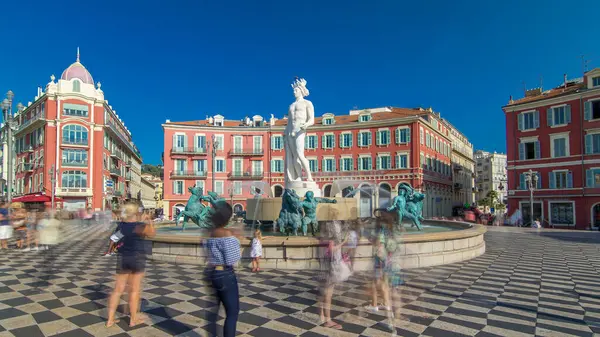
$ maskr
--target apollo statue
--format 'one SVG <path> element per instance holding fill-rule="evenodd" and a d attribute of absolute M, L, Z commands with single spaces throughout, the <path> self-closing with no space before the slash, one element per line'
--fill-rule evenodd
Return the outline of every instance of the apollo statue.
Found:
<path fill-rule="evenodd" d="M 286 187 L 289 187 L 290 182 L 298 182 L 302 181 L 302 171 L 306 171 L 306 181 L 314 182 L 309 167 L 309 163 L 304 154 L 304 150 L 306 133 L 307 128 L 314 125 L 314 107 L 312 102 L 303 98 L 309 95 L 309 91 L 306 86 L 306 80 L 297 78 L 292 85 L 294 95 L 296 100 L 291 104 L 289 108 L 286 128 L 284 132 L 285 156 L 285 179 Z"/>

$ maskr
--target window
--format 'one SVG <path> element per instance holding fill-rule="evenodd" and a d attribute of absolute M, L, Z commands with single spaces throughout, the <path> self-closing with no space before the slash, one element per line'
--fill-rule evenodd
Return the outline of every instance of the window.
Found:
<path fill-rule="evenodd" d="M 215 172 L 217 172 L 221 173 L 225 172 L 225 159 L 216 159 L 215 162 L 216 166 L 215 168 Z"/>
<path fill-rule="evenodd" d="M 71 188 L 87 188 L 87 175 L 84 171 L 74 170 L 64 171 L 62 174 L 62 187 Z"/>
<path fill-rule="evenodd" d="M 195 145 L 196 149 L 199 149 L 206 150 L 206 136 L 202 135 L 198 135 L 197 137 L 196 135 L 196 140 Z"/>
<path fill-rule="evenodd" d="M 66 149 L 62 151 L 62 165 L 81 166 L 87 166 L 88 162 L 88 157 L 87 150 Z"/>
<path fill-rule="evenodd" d="M 431 138 L 429 133 L 427 131 L 426 136 L 426 146 L 430 148 L 431 148 Z"/>
<path fill-rule="evenodd" d="M 306 149 L 316 149 L 317 147 L 317 142 L 318 140 L 317 135 L 307 135 L 305 139 L 305 145 Z"/>
<path fill-rule="evenodd" d="M 532 112 L 527 112 L 519 114 L 518 117 L 518 129 L 522 131 L 524 130 L 528 130 L 535 129 L 539 127 L 539 112 L 537 111 L 530 111 Z"/>
<path fill-rule="evenodd" d="M 425 157 L 423 153 L 420 153 L 420 164 L 422 168 L 422 169 L 426 169 L 426 164 Z"/>
<path fill-rule="evenodd" d="M 519 143 L 519 160 L 539 159 L 540 157 L 540 145 L 539 141 L 528 141 L 524 142 Z"/>
<path fill-rule="evenodd" d="M 184 182 L 179 180 L 180 181 L 174 181 L 173 184 L 173 194 L 178 195 L 183 195 L 184 193 Z"/>
<path fill-rule="evenodd" d="M 182 159 L 175 159 L 174 164 L 175 170 L 178 172 L 182 172 L 186 170 L 186 160 Z"/>
<path fill-rule="evenodd" d="M 390 131 L 388 130 L 379 130 L 377 133 L 377 145 L 383 146 L 391 144 L 390 143 Z"/>
<path fill-rule="evenodd" d="M 336 171 L 336 163 L 334 158 L 324 158 L 323 161 L 323 166 L 322 170 L 325 172 L 332 172 Z"/>
<path fill-rule="evenodd" d="M 73 92 L 80 92 L 80 81 L 78 80 L 74 80 L 73 83 Z"/>
<path fill-rule="evenodd" d="M 252 171 L 253 175 L 258 176 L 262 175 L 263 171 L 262 166 L 262 161 L 258 160 L 254 160 L 256 161 L 251 161 L 251 163 Z"/>
<path fill-rule="evenodd" d="M 431 171 L 432 169 L 432 158 L 428 157 L 427 158 L 427 169 Z"/>
<path fill-rule="evenodd" d="M 280 173 L 284 172 L 283 171 L 283 160 L 281 159 L 275 159 L 271 160 L 271 172 Z"/>
<path fill-rule="evenodd" d="M 194 164 L 193 162 L 195 172 L 199 172 L 203 173 L 207 172 L 207 160 L 205 159 L 201 159 L 203 160 L 194 160 Z"/>
<path fill-rule="evenodd" d="M 408 168 L 408 155 L 406 154 L 398 154 L 396 157 L 396 168 Z"/>
<path fill-rule="evenodd" d="M 569 104 L 564 106 L 549 108 L 547 111 L 547 120 L 548 126 L 556 126 L 565 125 L 571 122 L 571 108 Z"/>
<path fill-rule="evenodd" d="M 359 143 L 358 145 L 362 147 L 366 147 L 371 145 L 371 132 L 369 131 L 362 131 L 358 133 L 359 137 Z"/>
<path fill-rule="evenodd" d="M 322 137 L 322 143 L 323 141 L 322 147 L 325 149 L 333 149 L 335 146 L 335 138 L 333 134 L 327 134 Z"/>
<path fill-rule="evenodd" d="M 600 77 L 593 77 L 592 79 L 592 83 L 593 87 L 600 86 Z"/>
<path fill-rule="evenodd" d="M 234 195 L 238 195 L 242 194 L 242 182 L 240 181 L 234 181 L 233 184 L 233 193 Z"/>
<path fill-rule="evenodd" d="M 318 170 L 318 163 L 317 159 L 309 159 L 309 168 L 311 172 L 317 172 Z"/>
<path fill-rule="evenodd" d="M 232 170 L 235 175 L 241 175 L 243 174 L 242 170 L 243 171 L 242 167 L 243 161 L 242 159 L 234 159 L 232 160 L 233 166 L 233 170 Z"/>
<path fill-rule="evenodd" d="M 107 149 L 109 148 L 109 139 L 107 134 L 104 134 L 104 148 Z"/>
<path fill-rule="evenodd" d="M 553 225 L 574 225 L 574 202 L 550 202 L 550 220 Z"/>
<path fill-rule="evenodd" d="M 378 155 L 377 158 L 377 169 L 380 170 L 386 170 L 391 168 L 391 159 L 390 155 Z"/>
<path fill-rule="evenodd" d="M 420 144 L 424 144 L 424 130 L 421 126 L 420 131 Z"/>
<path fill-rule="evenodd" d="M 205 182 L 202 180 L 196 180 L 195 183 L 195 187 L 199 187 L 202 188 L 203 192 L 206 191 L 205 188 Z M 158 183 L 157 186 L 158 188 Z"/>
<path fill-rule="evenodd" d="M 588 154 L 595 154 L 600 153 L 600 134 L 586 134 L 585 139 L 585 153 Z"/>
<path fill-rule="evenodd" d="M 550 186 L 548 186 L 552 189 L 557 189 L 572 188 L 572 173 L 569 171 L 554 171 L 549 173 L 550 179 Z"/>
<path fill-rule="evenodd" d="M 62 140 L 64 144 L 77 145 L 88 145 L 88 132 L 86 128 L 80 125 L 71 124 L 64 127 L 63 130 L 63 138 Z"/>
<path fill-rule="evenodd" d="M 262 136 L 254 136 L 253 139 L 253 152 L 256 153 L 262 153 Z"/>
<path fill-rule="evenodd" d="M 370 157 L 360 157 L 359 160 L 359 169 L 363 171 L 370 170 L 372 170 L 372 158 Z"/>
<path fill-rule="evenodd" d="M 600 100 L 597 100 L 593 101 L 588 101 L 584 103 L 584 119 L 587 120 L 591 120 L 600 119 Z"/>
<path fill-rule="evenodd" d="M 370 115 L 361 115 L 359 121 L 362 122 L 366 122 L 370 121 L 371 117 Z"/>
<path fill-rule="evenodd" d="M 223 181 L 215 181 L 215 190 L 214 192 L 220 195 L 222 195 L 224 193 L 223 188 L 224 184 Z"/>
<path fill-rule="evenodd" d="M 519 176 L 519 184 L 518 189 L 521 190 L 525 190 L 529 188 L 525 173 L 521 173 Z M 535 188 L 537 189 L 541 189 L 542 188 L 541 177 L 540 173 L 536 172 L 533 173 L 536 174 L 537 178 L 537 183 Z"/>
<path fill-rule="evenodd" d="M 410 129 L 406 128 L 401 128 L 403 129 L 396 129 L 396 142 L 397 144 L 401 144 L 408 143 L 410 140 Z"/>
<path fill-rule="evenodd" d="M 72 116 L 87 117 L 88 115 L 88 106 L 86 105 L 80 105 L 76 104 L 64 103 L 63 106 L 63 114 L 66 115 Z"/>
<path fill-rule="evenodd" d="M 279 135 L 275 135 L 273 136 L 272 137 L 272 141 L 271 148 L 274 150 L 279 150 L 283 149 L 283 137 Z"/>
<path fill-rule="evenodd" d="M 240 153 L 242 152 L 243 146 L 243 140 L 242 136 L 234 136 L 233 139 L 233 152 Z"/>
<path fill-rule="evenodd" d="M 587 169 L 586 172 L 586 187 L 597 188 L 595 187 L 600 187 L 600 168 L 597 168 L 593 169 Z"/>
<path fill-rule="evenodd" d="M 174 136 L 174 145 L 173 147 L 177 149 L 183 149 L 185 146 L 186 139 L 185 135 L 179 134 L 175 135 Z"/>
<path fill-rule="evenodd" d="M 224 136 L 222 135 L 215 135 L 215 140 L 217 143 L 217 149 L 219 150 L 223 150 L 224 148 Z"/>
<path fill-rule="evenodd" d="M 341 158 L 340 161 L 340 165 L 341 171 L 352 171 L 353 169 L 353 159 L 351 158 Z"/>
<path fill-rule="evenodd" d="M 340 147 L 343 148 L 351 148 L 352 146 L 353 141 L 352 137 L 353 138 L 351 133 L 345 133 L 340 135 Z"/>
<path fill-rule="evenodd" d="M 334 124 L 334 119 L 329 117 L 330 118 L 323 118 L 323 124 L 326 125 L 330 125 Z"/>
<path fill-rule="evenodd" d="M 567 139 L 564 137 L 560 137 L 562 138 L 555 138 L 551 141 L 553 141 L 552 145 L 553 147 L 553 157 L 564 157 L 568 155 L 567 143 Z"/>

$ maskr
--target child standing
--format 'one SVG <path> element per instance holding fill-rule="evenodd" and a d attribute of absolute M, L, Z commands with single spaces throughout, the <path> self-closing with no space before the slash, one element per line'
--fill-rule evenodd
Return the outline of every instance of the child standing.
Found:
<path fill-rule="evenodd" d="M 259 260 L 261 256 L 262 258 L 262 235 L 260 229 L 256 229 L 254 233 L 254 237 L 252 241 L 251 247 L 252 267 L 252 272 L 258 272 L 260 271 L 259 264 Z"/>

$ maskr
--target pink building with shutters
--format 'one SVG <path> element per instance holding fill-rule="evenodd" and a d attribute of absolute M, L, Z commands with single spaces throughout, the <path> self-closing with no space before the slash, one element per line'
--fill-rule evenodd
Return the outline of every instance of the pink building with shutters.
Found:
<path fill-rule="evenodd" d="M 451 216 L 453 201 L 452 169 L 451 162 L 452 147 L 449 128 L 439 115 L 430 110 L 385 107 L 365 110 L 353 110 L 347 115 L 336 115 L 329 113 L 315 119 L 315 125 L 309 128 L 306 138 L 305 152 L 315 179 L 325 197 L 332 197 L 333 186 L 337 180 L 349 180 L 376 187 L 355 195 L 361 214 L 370 215 L 377 208 L 386 206 L 397 193 L 397 187 L 400 182 L 406 182 L 427 193 L 424 209 L 425 216 Z M 237 211 L 245 210 L 247 199 L 253 197 L 257 188 L 268 195 L 277 197 L 282 194 L 284 183 L 284 156 L 283 135 L 286 119 L 265 120 L 259 115 L 236 122 L 218 115 L 201 120 L 182 122 L 167 121 L 163 124 L 164 136 L 164 212 L 169 217 L 184 207 L 189 195 L 188 188 L 192 186 L 202 186 L 206 192 L 213 190 L 213 170 L 215 179 L 215 191 L 230 201 Z M 213 164 L 212 149 L 212 137 L 218 142 Z"/>
<path fill-rule="evenodd" d="M 585 73 L 582 78 L 567 80 L 557 87 L 545 91 L 540 88 L 528 90 L 524 98 L 509 101 L 503 108 L 506 118 L 508 198 L 509 215 L 519 208 L 523 214 L 524 222 L 528 224 L 530 217 L 530 193 L 525 173 L 531 170 L 539 177 L 534 190 L 534 217 L 556 227 L 572 227 L 581 229 L 596 228 L 600 225 L 600 67 Z"/>

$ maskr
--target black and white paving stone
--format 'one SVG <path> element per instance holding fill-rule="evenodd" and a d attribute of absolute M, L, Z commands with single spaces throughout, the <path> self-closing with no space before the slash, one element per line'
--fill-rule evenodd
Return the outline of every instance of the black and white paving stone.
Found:
<path fill-rule="evenodd" d="M 444 266 L 407 271 L 405 275 L 406 284 L 400 289 L 402 315 L 394 321 L 397 336 L 592 336 L 600 333 L 600 232 L 559 231 L 504 228 L 491 228 L 486 235 L 487 252 L 476 259 Z M 219 326 L 223 324 L 223 312 L 214 315 L 216 304 L 198 266 L 150 262 L 144 283 L 142 309 L 148 317 L 148 323 L 129 329 L 127 317 L 110 329 L 105 328 L 107 299 L 112 289 L 116 258 L 100 256 L 107 246 L 108 230 L 100 225 L 85 227 L 69 223 L 68 241 L 60 246 L 50 279 L 44 282 L 44 252 L 0 251 L 0 336 L 75 336 L 207 336 L 206 328 L 210 319 L 216 319 Z M 367 274 L 356 275 L 343 285 L 336 287 L 331 314 L 344 328 L 340 331 L 319 326 L 316 273 L 311 271 L 266 270 L 258 274 L 238 270 L 241 307 L 238 328 L 238 336 L 391 336 L 384 311 L 375 315 L 362 309 L 369 302 Z M 118 311 L 126 311 L 123 304 Z"/>

